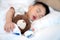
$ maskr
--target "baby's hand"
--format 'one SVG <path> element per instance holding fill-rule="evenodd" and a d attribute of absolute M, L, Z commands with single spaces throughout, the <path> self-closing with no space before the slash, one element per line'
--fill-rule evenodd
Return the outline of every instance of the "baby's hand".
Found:
<path fill-rule="evenodd" d="M 5 31 L 8 32 L 13 31 L 14 27 L 14 23 L 12 22 L 6 22 L 4 28 Z"/>

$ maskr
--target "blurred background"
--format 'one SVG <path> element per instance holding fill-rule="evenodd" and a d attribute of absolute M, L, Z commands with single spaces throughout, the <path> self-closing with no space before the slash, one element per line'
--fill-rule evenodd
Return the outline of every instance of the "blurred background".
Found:
<path fill-rule="evenodd" d="M 4 31 L 4 25 L 6 20 L 5 18 L 6 17 L 6 12 L 7 12 L 7 10 L 11 7 L 11 4 L 16 7 L 15 8 L 17 8 L 20 7 L 20 12 L 22 12 L 26 10 L 27 11 L 27 9 L 26 8 L 28 8 L 28 6 L 30 6 L 30 4 L 33 4 L 34 3 L 34 1 L 40 1 L 40 2 L 44 2 L 45 4 L 49 5 L 49 7 L 51 6 L 52 8 L 50 8 L 51 10 L 50 10 L 51 13 L 47 16 L 46 17 L 42 18 L 42 20 L 39 21 L 39 19 L 35 25 L 35 27 L 40 26 L 42 28 L 39 31 L 36 31 L 36 36 L 34 38 L 32 38 L 32 40 L 46 40 L 47 39 L 47 40 L 53 40 L 54 39 L 54 40 L 60 40 L 60 0 L 0 0 L 0 40 L 13 40 L 13 39 L 15 40 L 18 40 L 19 39 L 20 40 L 20 39 L 26 39 L 26 38 L 24 38 L 21 36 L 21 38 L 16 36 L 10 35 L 4 33 L 5 31 Z M 55 10 L 57 10 L 56 12 Z M 52 9 L 55 9 L 55 10 Z M 21 10 L 21 9 L 23 9 Z M 59 12 L 58 11 L 59 11 Z M 39 28 L 39 27 L 38 27 Z M 14 38 L 13 37 L 14 37 Z M 15 39 L 14 39 L 15 38 Z"/>
<path fill-rule="evenodd" d="M 56 10 L 60 11 L 60 0 L 36 0 L 37 1 L 43 2 L 47 4 Z M 0 0 L 0 6 L 1 6 L 1 1 L 6 1 L 6 0 Z M 27 2 L 27 5 L 30 1 L 33 1 L 33 0 L 28 0 L 29 2 Z M 23 0 L 20 0 L 20 1 L 23 1 Z M 7 0 L 8 2 L 9 0 Z M 11 0 L 10 0 L 11 1 Z M 26 1 L 26 0 L 25 0 Z"/>
<path fill-rule="evenodd" d="M 46 3 L 47 4 L 56 10 L 60 11 L 60 0 L 37 0 L 35 1 L 40 1 Z"/>

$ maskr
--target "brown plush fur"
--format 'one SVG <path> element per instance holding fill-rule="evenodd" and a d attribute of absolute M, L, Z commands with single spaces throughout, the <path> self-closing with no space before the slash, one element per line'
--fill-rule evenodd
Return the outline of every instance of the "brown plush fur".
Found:
<path fill-rule="evenodd" d="M 22 34 L 24 34 L 24 32 L 30 29 L 31 25 L 31 24 L 27 16 L 25 15 L 17 15 L 15 18 L 14 16 L 12 22 L 16 23 L 17 25 L 17 21 L 22 19 L 25 20 L 26 24 L 26 27 L 23 29 L 22 29 L 19 27 L 18 27 L 21 31 Z"/>

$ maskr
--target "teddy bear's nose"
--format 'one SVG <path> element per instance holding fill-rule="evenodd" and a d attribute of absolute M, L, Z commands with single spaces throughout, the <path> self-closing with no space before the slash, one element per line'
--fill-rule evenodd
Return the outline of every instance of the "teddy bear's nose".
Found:
<path fill-rule="evenodd" d="M 23 20 L 18 20 L 17 25 L 22 29 L 24 29 L 26 26 L 26 22 Z"/>

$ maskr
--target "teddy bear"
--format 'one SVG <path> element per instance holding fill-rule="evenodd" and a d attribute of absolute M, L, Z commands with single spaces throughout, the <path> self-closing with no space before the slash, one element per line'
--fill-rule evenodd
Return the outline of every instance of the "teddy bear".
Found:
<path fill-rule="evenodd" d="M 20 14 L 17 15 L 12 18 L 12 22 L 14 22 L 18 27 L 21 32 L 21 34 L 23 34 L 31 28 L 31 23 L 27 16 L 25 15 L 18 15 Z"/>

